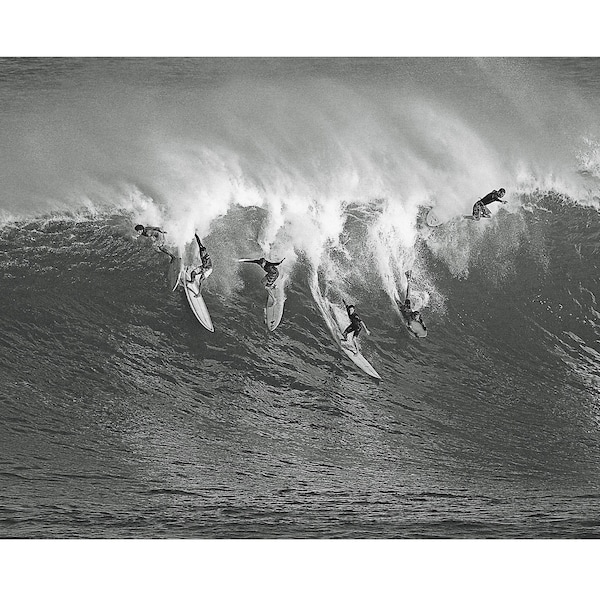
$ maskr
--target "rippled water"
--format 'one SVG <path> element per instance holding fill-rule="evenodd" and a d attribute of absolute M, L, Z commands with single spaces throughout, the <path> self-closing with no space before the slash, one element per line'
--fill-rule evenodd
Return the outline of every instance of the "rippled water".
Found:
<path fill-rule="evenodd" d="M 259 270 L 239 268 L 236 281 L 219 274 L 218 265 L 234 258 L 212 254 L 217 266 L 204 294 L 216 328 L 212 335 L 197 323 L 182 294 L 169 290 L 167 258 L 121 232 L 131 225 L 127 215 L 25 220 L 6 225 L 1 231 L 2 273 L 0 360 L 0 420 L 2 428 L 0 525 L 3 537 L 597 537 L 598 527 L 600 443 L 597 303 L 600 221 L 597 212 L 547 198 L 538 212 L 500 213 L 492 223 L 448 225 L 447 230 L 423 230 L 422 258 L 446 303 L 439 309 L 423 310 L 431 334 L 423 341 L 409 337 L 385 294 L 366 288 L 354 290 L 373 335 L 363 341 L 363 351 L 383 377 L 378 383 L 354 367 L 336 346 L 309 290 L 309 266 L 300 259 L 294 270 L 282 324 L 269 336 L 261 319 L 264 299 Z M 484 226 L 488 240 L 468 278 L 456 278 L 426 245 L 458 228 Z M 515 250 L 511 273 L 501 277 L 493 260 L 495 240 L 511 238 L 516 230 L 527 233 Z"/>
<path fill-rule="evenodd" d="M 504 537 L 597 537 L 600 504 L 599 405 L 600 93 L 598 59 L 50 59 L 0 59 L 0 537 Z M 199 326 L 181 292 L 172 292 L 167 258 L 133 235 L 136 222 L 163 227 L 169 247 L 187 263 L 195 261 L 194 231 L 208 245 L 215 267 L 203 294 L 215 325 L 214 335 Z M 383 379 L 377 383 L 342 354 L 324 307 L 342 308 L 342 299 L 354 303 L 373 335 L 361 337 L 362 351 Z M 281 259 L 287 297 L 282 323 L 272 335 L 265 332 L 260 268 L 236 262 L 238 257 Z M 406 270 L 413 270 L 411 297 L 429 326 L 426 340 L 410 338 L 397 309 L 406 294 Z M 493 219 L 478 223 L 462 219 L 479 197 L 502 186 L 509 204 L 492 207 Z M 431 206 L 449 220 L 434 230 L 423 223 Z"/>

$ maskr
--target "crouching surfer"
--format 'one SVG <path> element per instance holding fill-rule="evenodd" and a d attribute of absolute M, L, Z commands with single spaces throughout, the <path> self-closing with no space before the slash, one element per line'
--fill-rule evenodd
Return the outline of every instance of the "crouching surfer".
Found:
<path fill-rule="evenodd" d="M 478 221 L 482 217 L 487 218 L 491 218 L 491 212 L 487 206 L 492 203 L 498 201 L 506 205 L 507 201 L 501 199 L 505 196 L 505 188 L 501 188 L 498 190 L 494 190 L 479 200 L 474 204 L 472 213 L 473 219 Z"/>
<path fill-rule="evenodd" d="M 269 262 L 263 257 L 256 259 L 241 259 L 241 262 L 253 263 L 257 264 L 263 268 L 266 274 L 262 279 L 261 282 L 267 290 L 273 301 L 275 301 L 273 290 L 275 287 L 275 283 L 279 276 L 279 271 L 277 268 L 285 259 L 285 258 L 278 262 Z"/>
<path fill-rule="evenodd" d="M 348 342 L 348 336 L 351 332 L 353 335 L 352 340 L 356 353 L 360 352 L 357 343 L 357 339 L 363 327 L 367 335 L 371 335 L 371 333 L 356 311 L 354 305 L 348 305 L 345 300 L 342 300 L 347 311 L 350 321 L 350 325 L 346 328 L 342 334 L 342 339 L 344 342 Z"/>
<path fill-rule="evenodd" d="M 136 224 L 135 229 L 140 237 L 142 236 L 150 238 L 155 249 L 166 254 L 170 257 L 170 264 L 177 258 L 165 247 L 165 232 L 158 227 L 146 226 L 140 224 Z"/>
<path fill-rule="evenodd" d="M 406 298 L 404 304 L 400 306 L 400 310 L 405 320 L 407 328 L 417 337 L 426 337 L 427 333 L 427 329 L 418 310 L 412 310 L 411 301 L 409 297 L 410 295 L 410 287 L 411 271 L 407 271 L 405 274 L 407 278 L 407 285 Z M 414 324 L 414 328 L 410 326 Z"/>
<path fill-rule="evenodd" d="M 202 282 L 206 280 L 209 277 L 213 270 L 212 260 L 206 248 L 202 243 L 196 232 L 195 234 L 195 238 L 198 245 L 201 264 L 191 267 L 185 281 L 192 284 L 197 283 L 198 292 L 194 294 L 197 298 L 200 295 Z"/>

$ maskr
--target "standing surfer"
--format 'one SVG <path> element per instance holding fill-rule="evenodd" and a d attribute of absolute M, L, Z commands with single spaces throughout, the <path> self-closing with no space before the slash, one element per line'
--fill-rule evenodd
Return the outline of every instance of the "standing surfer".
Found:
<path fill-rule="evenodd" d="M 486 206 L 496 201 L 502 202 L 504 205 L 508 202 L 502 199 L 505 194 L 505 188 L 501 188 L 498 190 L 494 190 L 479 200 L 474 204 L 472 213 L 473 219 L 478 221 L 482 216 L 485 218 L 491 218 L 491 211 Z"/>
<path fill-rule="evenodd" d="M 189 283 L 197 282 L 198 292 L 194 294 L 198 297 L 200 294 L 201 283 L 209 277 L 213 270 L 212 261 L 205 246 L 202 243 L 196 232 L 195 234 L 195 238 L 197 242 L 201 261 L 200 265 L 193 266 L 189 272 Z"/>
<path fill-rule="evenodd" d="M 170 262 L 171 264 L 176 257 L 165 248 L 165 232 L 158 227 L 146 226 L 140 224 L 136 224 L 135 229 L 139 235 L 150 238 L 152 239 L 152 243 L 155 249 L 166 254 L 170 257 Z"/>
<path fill-rule="evenodd" d="M 427 329 L 418 310 L 412 310 L 411 301 L 409 297 L 410 293 L 410 280 L 412 272 L 410 270 L 405 273 L 407 280 L 407 285 L 406 298 L 404 304 L 400 306 L 400 310 L 405 320 L 407 328 L 417 337 L 425 337 L 426 335 Z M 417 324 L 414 329 L 410 325 Z M 422 327 L 422 331 L 418 331 L 421 329 Z"/>
<path fill-rule="evenodd" d="M 356 311 L 354 305 L 349 305 L 343 300 L 344 305 L 347 311 L 351 323 L 344 331 L 342 334 L 342 339 L 344 342 L 348 342 L 347 336 L 351 333 L 353 333 L 352 341 L 356 350 L 356 354 L 359 351 L 357 343 L 357 338 L 363 327 L 367 335 L 371 335 L 371 333 Z"/>

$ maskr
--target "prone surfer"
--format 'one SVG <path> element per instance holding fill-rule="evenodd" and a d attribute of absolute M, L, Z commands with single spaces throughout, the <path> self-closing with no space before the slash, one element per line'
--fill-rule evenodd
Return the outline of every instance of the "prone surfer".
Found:
<path fill-rule="evenodd" d="M 196 232 L 195 234 L 195 238 L 197 242 L 201 261 L 201 265 L 193 266 L 189 274 L 189 283 L 193 283 L 197 280 L 198 288 L 198 292 L 195 294 L 197 298 L 200 294 L 201 283 L 209 277 L 213 270 L 212 261 L 205 246 L 202 243 Z"/>
<path fill-rule="evenodd" d="M 371 335 L 371 333 L 356 311 L 354 305 L 349 305 L 343 300 L 344 305 L 347 311 L 351 323 L 344 331 L 342 334 L 342 340 L 347 343 L 349 334 L 353 333 L 352 341 L 356 350 L 356 354 L 359 351 L 356 339 L 359 335 L 361 330 L 364 329 L 367 335 Z"/>
<path fill-rule="evenodd" d="M 426 333 L 427 329 L 418 310 L 412 310 L 411 302 L 409 297 L 410 293 L 410 285 L 411 271 L 407 271 L 405 274 L 407 278 L 407 285 L 406 298 L 404 304 L 400 306 L 400 310 L 406 322 L 408 329 L 417 337 L 424 337 L 419 335 L 409 327 L 412 321 L 418 321 Z"/>
<path fill-rule="evenodd" d="M 243 262 L 254 263 L 262 267 L 266 273 L 261 282 L 267 290 L 269 294 L 274 300 L 272 292 L 275 282 L 279 276 L 279 271 L 277 268 L 285 259 L 285 258 L 278 262 L 269 262 L 263 257 L 256 259 L 244 259 Z"/>
<path fill-rule="evenodd" d="M 162 231 L 159 227 L 145 226 L 138 224 L 134 227 L 140 236 L 148 237 L 152 239 L 152 242 L 155 249 L 166 254 L 170 257 L 170 262 L 171 264 L 176 257 L 165 248 L 165 237 L 166 232 Z"/>
<path fill-rule="evenodd" d="M 498 190 L 494 190 L 479 200 L 474 204 L 472 213 L 473 219 L 478 221 L 482 216 L 485 218 L 491 218 L 491 211 L 486 206 L 498 200 L 504 204 L 508 202 L 502 199 L 505 194 L 505 188 L 501 188 Z"/>

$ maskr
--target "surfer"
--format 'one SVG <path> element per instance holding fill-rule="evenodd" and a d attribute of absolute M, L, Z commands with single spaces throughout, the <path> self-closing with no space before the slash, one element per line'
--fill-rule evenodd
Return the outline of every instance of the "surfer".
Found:
<path fill-rule="evenodd" d="M 417 337 L 424 337 L 425 334 L 421 336 L 410 327 L 411 323 L 415 321 L 420 324 L 426 333 L 427 329 L 418 310 L 412 310 L 411 302 L 409 297 L 410 291 L 410 285 L 411 271 L 407 271 L 405 274 L 407 278 L 407 285 L 406 298 L 404 304 L 400 306 L 400 310 L 406 322 L 408 329 Z"/>
<path fill-rule="evenodd" d="M 344 305 L 347 311 L 351 323 L 344 331 L 342 334 L 342 340 L 347 343 L 348 339 L 348 334 L 353 333 L 352 341 L 356 350 L 356 354 L 359 351 L 356 339 L 363 327 L 367 335 L 371 335 L 371 333 L 358 314 L 356 313 L 354 305 L 349 305 L 343 300 Z"/>
<path fill-rule="evenodd" d="M 479 220 L 482 215 L 485 218 L 491 218 L 491 211 L 486 206 L 496 201 L 499 201 L 506 205 L 507 201 L 501 200 L 505 194 L 505 188 L 501 188 L 498 190 L 494 190 L 482 198 L 474 204 L 472 213 L 474 220 Z"/>
<path fill-rule="evenodd" d="M 195 234 L 195 238 L 198 245 L 201 262 L 201 264 L 192 267 L 189 273 L 189 283 L 197 282 L 198 290 L 196 296 L 197 298 L 200 294 L 201 283 L 209 277 L 213 270 L 212 261 L 205 246 L 202 243 L 196 232 Z"/>
<path fill-rule="evenodd" d="M 165 236 L 166 232 L 157 227 L 145 226 L 138 224 L 134 227 L 140 236 L 148 237 L 152 239 L 152 242 L 155 249 L 166 254 L 170 257 L 170 263 L 172 263 L 176 257 L 165 248 Z"/>
<path fill-rule="evenodd" d="M 274 300 L 272 292 L 275 282 L 279 276 L 279 271 L 277 268 L 285 259 L 285 258 L 278 262 L 269 262 L 263 257 L 256 259 L 243 259 L 244 262 L 257 264 L 263 268 L 266 273 L 261 282 L 268 291 L 269 294 Z"/>

